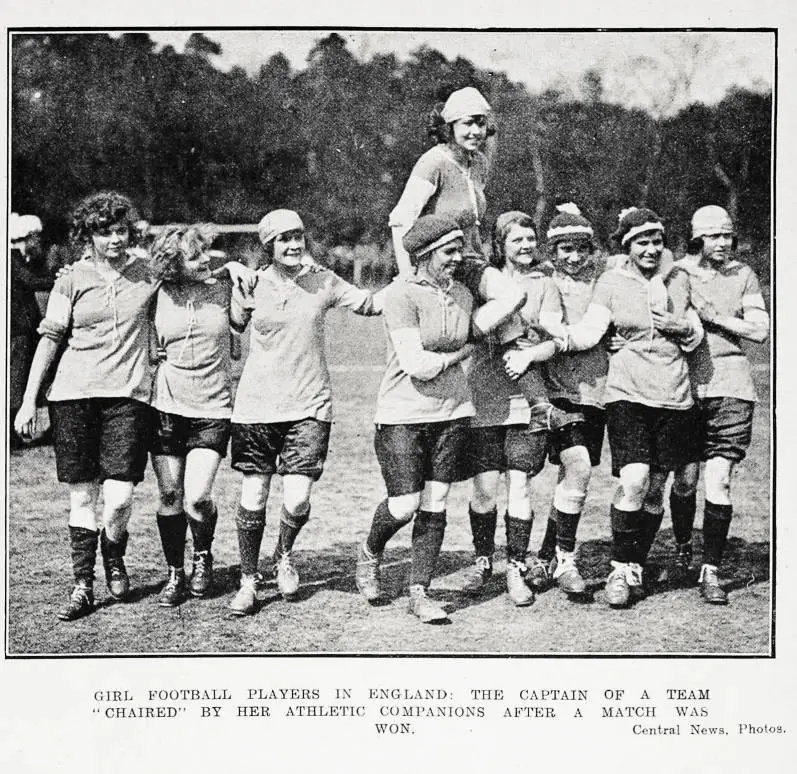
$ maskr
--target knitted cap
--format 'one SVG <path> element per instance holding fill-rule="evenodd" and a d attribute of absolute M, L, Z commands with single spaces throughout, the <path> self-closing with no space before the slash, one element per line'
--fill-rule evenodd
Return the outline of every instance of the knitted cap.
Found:
<path fill-rule="evenodd" d="M 572 239 L 591 239 L 594 234 L 592 226 L 588 220 L 582 215 L 576 204 L 570 202 L 557 205 L 557 215 L 551 220 L 546 234 L 548 242 L 552 244 Z"/>
<path fill-rule="evenodd" d="M 617 230 L 612 234 L 612 238 L 624 246 L 637 235 L 644 232 L 657 230 L 664 233 L 664 226 L 659 216 L 650 209 L 644 208 L 631 207 L 621 211 Z"/>
<path fill-rule="evenodd" d="M 10 241 L 18 241 L 26 238 L 32 234 L 42 232 L 42 222 L 36 215 L 18 215 L 13 212 L 9 222 L 9 237 Z"/>
<path fill-rule="evenodd" d="M 304 225 L 300 217 L 295 211 L 284 209 L 279 209 L 270 212 L 263 217 L 258 225 L 258 233 L 262 244 L 266 244 L 274 239 L 280 234 L 290 231 L 299 230 L 304 230 Z"/>
<path fill-rule="evenodd" d="M 425 215 L 418 218 L 402 239 L 403 246 L 412 257 L 417 258 L 421 257 L 456 238 L 460 238 L 464 236 L 456 219 L 447 215 Z"/>
<path fill-rule="evenodd" d="M 441 116 L 447 124 L 462 118 L 473 115 L 485 115 L 491 111 L 490 105 L 479 91 L 473 87 L 466 87 L 453 92 L 447 99 L 441 112 Z"/>
<path fill-rule="evenodd" d="M 722 207 L 715 205 L 710 205 L 699 208 L 693 215 L 691 221 L 692 233 L 692 238 L 701 237 L 707 235 L 728 233 L 732 235 L 735 231 L 733 223 L 727 211 Z"/>

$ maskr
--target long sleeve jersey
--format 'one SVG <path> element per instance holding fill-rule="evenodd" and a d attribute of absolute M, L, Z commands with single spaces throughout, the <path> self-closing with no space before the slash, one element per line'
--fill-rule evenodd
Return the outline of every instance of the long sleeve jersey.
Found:
<path fill-rule="evenodd" d="M 602 408 L 609 361 L 608 353 L 601 340 L 597 345 L 583 351 L 559 353 L 544 365 L 545 380 L 551 398 L 564 398 L 574 403 Z M 553 278 L 561 298 L 563 313 L 563 322 L 567 325 L 572 325 L 581 321 L 592 300 L 597 280 L 606 268 L 606 261 L 601 257 L 589 262 L 576 276 L 554 270 Z"/>
<path fill-rule="evenodd" d="M 693 405 L 693 401 L 685 350 L 695 348 L 702 337 L 693 335 L 679 343 L 659 332 L 653 325 L 652 312 L 658 310 L 684 315 L 689 306 L 689 281 L 686 272 L 676 269 L 665 276 L 659 272 L 648 279 L 631 268 L 627 261 L 601 275 L 596 283 L 591 303 L 581 321 L 568 328 L 571 350 L 585 350 L 595 347 L 613 323 L 618 334 L 626 340 L 624 346 L 610 358 L 603 403 L 629 401 L 653 407 L 685 410 Z"/>
<path fill-rule="evenodd" d="M 690 374 L 698 397 L 732 397 L 750 401 L 757 400 L 750 362 L 742 346 L 740 337 L 716 326 L 706 325 L 705 339 L 689 357 Z M 758 278 L 750 267 L 736 260 L 729 261 L 723 266 L 717 269 L 700 266 L 697 260 L 687 257 L 676 263 L 689 273 L 691 291 L 699 304 L 699 298 L 711 303 L 720 315 L 769 325 L 769 316 L 766 309 Z"/>
<path fill-rule="evenodd" d="M 452 354 L 463 347 L 468 340 L 473 302 L 471 294 L 464 286 L 454 280 L 446 290 L 414 277 L 395 279 L 385 293 L 383 317 L 388 336 L 388 349 L 386 370 L 379 389 L 375 422 L 379 424 L 412 424 L 445 421 L 471 416 L 473 409 L 466 377 L 461 363 L 452 364 Z"/>
<path fill-rule="evenodd" d="M 527 424 L 530 418 L 530 410 L 527 402 L 515 383 L 506 374 L 503 358 L 504 347 L 500 343 L 501 331 L 479 341 L 473 354 L 468 369 L 468 380 L 474 403 L 475 415 L 471 423 L 475 426 L 485 426 Z M 541 329 L 562 324 L 562 307 L 558 290 L 553 280 L 551 267 L 542 266 L 526 275 L 516 274 L 511 277 L 526 295 L 526 301 L 517 314 L 514 326 L 519 332 L 529 333 L 536 338 Z M 531 368 L 538 368 L 538 364 L 532 364 Z"/>

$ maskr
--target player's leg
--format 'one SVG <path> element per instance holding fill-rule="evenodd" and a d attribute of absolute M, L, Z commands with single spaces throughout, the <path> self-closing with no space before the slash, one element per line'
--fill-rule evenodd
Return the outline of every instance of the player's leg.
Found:
<path fill-rule="evenodd" d="M 388 496 L 378 504 L 372 517 L 368 535 L 358 548 L 355 576 L 358 591 L 372 604 L 382 599 L 381 576 L 381 565 L 384 549 L 392 537 L 404 526 L 412 520 L 420 505 L 425 466 L 425 425 L 377 425 L 374 438 L 374 449 L 385 483 Z"/>
<path fill-rule="evenodd" d="M 236 529 L 239 547 L 241 578 L 240 587 L 230 604 L 230 613 L 238 617 L 254 613 L 261 589 L 262 577 L 258 571 L 259 558 L 265 523 L 265 514 L 272 475 L 276 472 L 278 452 L 284 432 L 279 426 L 272 424 L 252 424 L 232 423 L 231 448 L 231 467 L 242 473 L 241 489 L 236 519 Z"/>
<path fill-rule="evenodd" d="M 101 399 L 97 401 L 100 408 L 99 468 L 103 491 L 103 528 L 100 534 L 100 544 L 108 588 L 114 599 L 123 600 L 128 596 L 130 584 L 124 560 L 128 539 L 128 525 L 131 517 L 134 486 L 143 479 L 146 466 L 151 432 L 151 411 L 149 406 L 138 401 L 127 399 Z"/>
<path fill-rule="evenodd" d="M 186 461 L 184 457 L 161 454 L 152 454 L 152 465 L 158 483 L 159 499 L 156 521 L 168 570 L 168 577 L 159 597 L 159 605 L 166 607 L 174 607 L 184 598 L 186 587 L 184 568 L 184 558 L 187 524 L 183 504 L 183 483 Z"/>
<path fill-rule="evenodd" d="M 218 450 L 211 448 L 191 448 L 187 455 L 184 478 L 184 503 L 193 542 L 192 571 L 188 589 L 193 597 L 205 597 L 212 586 L 213 576 L 213 560 L 212 547 L 218 516 L 218 510 L 213 495 L 214 482 L 222 457 Z"/>

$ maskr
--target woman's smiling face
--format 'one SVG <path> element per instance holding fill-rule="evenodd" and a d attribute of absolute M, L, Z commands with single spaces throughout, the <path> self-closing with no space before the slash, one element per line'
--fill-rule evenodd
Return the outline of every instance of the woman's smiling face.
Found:
<path fill-rule="evenodd" d="M 453 140 L 456 145 L 467 152 L 474 152 L 478 150 L 483 146 L 487 136 L 487 119 L 485 115 L 471 115 L 453 121 L 451 125 Z"/>
<path fill-rule="evenodd" d="M 504 251 L 506 260 L 511 264 L 518 267 L 528 267 L 537 261 L 537 241 L 536 234 L 533 228 L 516 223 L 510 226 L 504 241 Z"/>
<path fill-rule="evenodd" d="M 658 268 L 664 247 L 663 233 L 658 230 L 641 232 L 631 239 L 628 246 L 630 259 L 637 269 L 644 274 L 653 274 Z"/>
<path fill-rule="evenodd" d="M 276 236 L 273 243 L 274 249 L 273 256 L 273 260 L 281 265 L 289 267 L 294 267 L 299 265 L 305 253 L 306 249 L 305 235 L 303 230 L 299 229 L 284 232 Z"/>

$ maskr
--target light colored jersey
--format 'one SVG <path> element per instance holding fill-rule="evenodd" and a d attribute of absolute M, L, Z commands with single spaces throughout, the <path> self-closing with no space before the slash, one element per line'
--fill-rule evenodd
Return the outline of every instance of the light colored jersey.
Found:
<path fill-rule="evenodd" d="M 705 338 L 699 347 L 690 355 L 689 362 L 691 377 L 698 397 L 731 397 L 751 401 L 757 400 L 750 363 L 741 345 L 741 338 L 717 327 L 707 326 Z M 747 265 L 735 260 L 728 261 L 722 268 L 701 267 L 697 258 L 687 257 L 676 263 L 689 273 L 691 290 L 697 305 L 702 298 L 710 302 L 721 316 L 769 321 L 759 282 L 755 272 Z"/>
<path fill-rule="evenodd" d="M 156 340 L 162 358 L 157 364 L 151 404 L 160 411 L 188 417 L 229 418 L 232 412 L 231 371 L 231 324 L 239 331 L 245 323 L 244 303 L 240 293 L 233 290 L 230 280 L 221 280 L 211 283 L 163 284 L 157 294 L 154 318 Z"/>
<path fill-rule="evenodd" d="M 550 398 L 564 398 L 574 403 L 602 408 L 609 361 L 609 356 L 602 341 L 586 351 L 560 353 L 543 365 L 546 382 Z M 580 321 L 591 303 L 596 282 L 607 266 L 604 258 L 596 258 L 575 276 L 559 271 L 554 272 L 553 279 L 559 291 L 563 309 L 564 324 L 571 325 Z"/>
<path fill-rule="evenodd" d="M 627 261 L 602 274 L 596 283 L 591 304 L 581 321 L 570 328 L 572 349 L 579 350 L 596 346 L 612 324 L 625 343 L 621 350 L 611 354 L 603 402 L 629 401 L 653 407 L 684 410 L 694 405 L 684 347 L 654 328 L 651 315 L 654 310 L 669 311 L 679 317 L 685 315 L 689 305 L 689 281 L 686 272 L 676 269 L 666 276 L 658 273 L 648 280 L 629 267 Z"/>
<path fill-rule="evenodd" d="M 544 329 L 546 325 L 559 324 L 562 320 L 562 308 L 559 293 L 553 280 L 551 267 L 541 267 L 527 274 L 513 274 L 512 279 L 526 294 L 526 302 L 516 315 L 516 319 L 508 321 L 494 336 L 489 336 L 479 341 L 469 363 L 467 371 L 475 412 L 472 422 L 473 426 L 486 426 L 528 424 L 530 417 L 530 411 L 527 401 L 518 389 L 517 384 L 506 375 L 503 358 L 504 347 L 500 343 L 504 330 L 511 326 L 515 330 L 521 331 L 528 341 L 536 343 L 548 337 Z M 531 368 L 540 368 L 534 363 Z"/>
<path fill-rule="evenodd" d="M 56 281 L 49 298 L 45 318 L 39 326 L 39 334 L 57 341 L 65 340 L 66 346 L 60 358 L 48 397 L 52 401 L 92 398 L 125 397 L 149 403 L 152 383 L 152 373 L 149 362 L 149 306 L 159 284 L 149 279 L 146 261 L 132 255 L 121 271 L 99 272 L 92 261 L 76 262 L 70 272 Z"/>
<path fill-rule="evenodd" d="M 412 276 L 395 279 L 385 292 L 383 316 L 388 336 L 387 367 L 379 388 L 375 423 L 380 424 L 413 424 L 454 420 L 473 415 L 473 409 L 466 377 L 461 363 L 452 364 L 451 354 L 462 348 L 468 340 L 473 302 L 471 295 L 463 285 L 455 281 L 445 290 Z"/>
<path fill-rule="evenodd" d="M 254 295 L 254 306 L 251 319 L 250 347 L 235 397 L 232 422 L 246 424 L 282 422 L 310 418 L 332 421 L 332 401 L 330 377 L 325 355 L 325 316 L 330 307 L 343 307 L 364 315 L 375 314 L 371 294 L 348 283 L 329 270 L 313 272 L 305 268 L 295 277 L 289 276 L 275 264 L 260 272 Z"/>
<path fill-rule="evenodd" d="M 424 153 L 416 162 L 402 196 L 390 215 L 389 226 L 408 229 L 418 217 L 428 214 L 446 214 L 456 217 L 463 212 L 472 213 L 474 224 L 463 228 L 465 239 L 464 254 L 483 255 L 479 228 L 486 211 L 486 201 L 484 192 L 489 166 L 488 158 L 485 153 L 479 152 L 471 156 L 450 143 L 436 145 Z"/>

